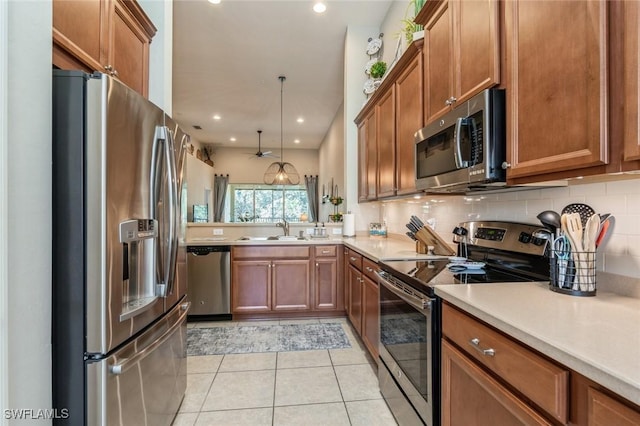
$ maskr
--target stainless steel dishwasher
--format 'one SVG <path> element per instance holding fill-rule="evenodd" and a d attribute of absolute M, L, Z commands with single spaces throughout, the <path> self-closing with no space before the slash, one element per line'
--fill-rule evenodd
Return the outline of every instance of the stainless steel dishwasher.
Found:
<path fill-rule="evenodd" d="M 191 302 L 191 307 L 188 320 L 231 319 L 230 298 L 230 246 L 187 246 L 188 297 Z"/>

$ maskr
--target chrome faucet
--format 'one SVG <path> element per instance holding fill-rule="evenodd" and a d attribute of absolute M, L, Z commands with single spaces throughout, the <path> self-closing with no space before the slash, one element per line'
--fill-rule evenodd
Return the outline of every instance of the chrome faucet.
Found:
<path fill-rule="evenodd" d="M 275 223 L 277 227 L 282 227 L 284 232 L 284 236 L 289 236 L 289 223 L 284 219 L 283 218 L 282 222 Z"/>

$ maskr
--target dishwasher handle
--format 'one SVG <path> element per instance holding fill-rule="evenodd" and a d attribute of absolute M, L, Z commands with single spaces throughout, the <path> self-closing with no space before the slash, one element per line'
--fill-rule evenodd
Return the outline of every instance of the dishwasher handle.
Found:
<path fill-rule="evenodd" d="M 228 245 L 219 245 L 213 246 L 187 246 L 187 252 L 195 256 L 205 256 L 211 253 L 222 252 L 230 252 L 232 248 Z"/>

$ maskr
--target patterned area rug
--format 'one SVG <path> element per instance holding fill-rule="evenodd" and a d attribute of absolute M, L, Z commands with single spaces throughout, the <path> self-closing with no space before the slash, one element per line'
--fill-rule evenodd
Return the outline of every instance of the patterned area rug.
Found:
<path fill-rule="evenodd" d="M 203 328 L 188 328 L 187 333 L 187 352 L 188 356 L 223 354 L 293 351 L 328 349 L 338 349 L 352 347 L 341 325 L 337 323 L 323 323 L 321 324 L 272 325 L 219 327 Z"/>

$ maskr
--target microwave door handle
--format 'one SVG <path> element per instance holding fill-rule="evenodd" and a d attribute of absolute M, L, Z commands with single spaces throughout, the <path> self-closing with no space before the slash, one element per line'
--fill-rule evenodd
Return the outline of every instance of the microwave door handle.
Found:
<path fill-rule="evenodd" d="M 457 170 L 468 167 L 468 161 L 463 161 L 462 157 L 461 148 L 461 135 L 463 126 L 468 126 L 468 118 L 457 118 L 455 128 L 455 136 L 454 157 Z"/>
<path fill-rule="evenodd" d="M 470 160 L 470 166 L 474 166 L 474 165 L 482 163 L 483 158 L 478 158 L 479 154 L 481 151 L 478 147 L 478 137 L 476 121 L 473 117 L 468 117 L 468 122 L 471 144 L 472 150 L 471 155 L 472 153 L 472 157 Z"/>

